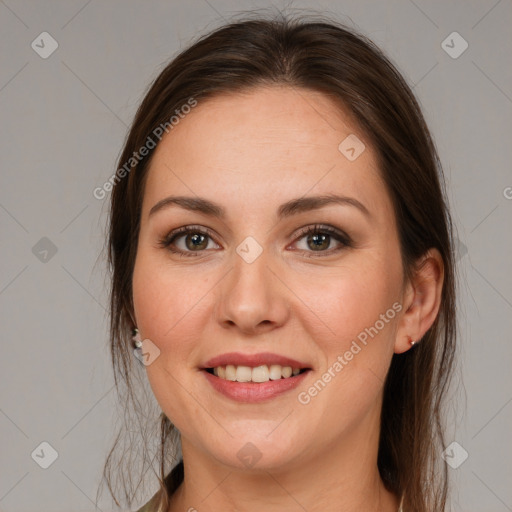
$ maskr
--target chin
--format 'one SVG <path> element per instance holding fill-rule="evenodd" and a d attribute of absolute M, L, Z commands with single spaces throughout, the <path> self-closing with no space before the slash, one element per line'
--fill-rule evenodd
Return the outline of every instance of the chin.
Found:
<path fill-rule="evenodd" d="M 212 455 L 220 462 L 228 466 L 243 470 L 262 471 L 270 471 L 285 468 L 292 465 L 297 457 L 299 457 L 303 444 L 304 440 L 287 435 L 286 438 L 278 436 L 272 439 L 272 434 L 268 435 L 268 429 L 258 434 L 247 435 L 231 438 L 226 443 L 223 449 L 218 451 Z"/>

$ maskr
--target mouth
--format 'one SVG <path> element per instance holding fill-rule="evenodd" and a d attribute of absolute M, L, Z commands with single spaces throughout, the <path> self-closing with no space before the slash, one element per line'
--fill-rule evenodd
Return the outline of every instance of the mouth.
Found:
<path fill-rule="evenodd" d="M 288 394 L 294 389 L 301 385 L 313 369 L 288 366 L 283 366 L 275 364 L 254 366 L 232 365 L 228 364 L 219 366 L 202 368 L 200 373 L 202 373 L 211 387 L 219 393 L 232 400 L 242 403 L 250 403 L 255 404 L 269 401 Z"/>
<path fill-rule="evenodd" d="M 307 372 L 312 368 L 303 368 L 288 366 L 284 366 L 276 364 L 271 365 L 248 366 L 240 365 L 226 365 L 204 368 L 203 370 L 210 374 L 223 380 L 242 383 L 256 383 L 260 384 L 272 381 L 277 381 L 287 379 L 292 379 L 297 376 Z"/>

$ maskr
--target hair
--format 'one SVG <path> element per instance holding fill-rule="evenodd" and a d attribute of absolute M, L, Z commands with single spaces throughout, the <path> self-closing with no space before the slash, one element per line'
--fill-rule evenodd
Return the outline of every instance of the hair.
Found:
<path fill-rule="evenodd" d="M 324 17 L 292 17 L 281 15 L 268 18 L 259 16 L 230 22 L 199 38 L 166 66 L 149 87 L 136 113 L 118 163 L 118 178 L 112 191 L 109 217 L 108 260 L 111 277 L 110 302 L 110 348 L 117 392 L 126 389 L 126 407 L 134 406 L 142 435 L 146 432 L 132 380 L 143 369 L 134 370 L 131 338 L 134 325 L 132 278 L 137 247 L 144 187 L 154 148 L 141 158 L 138 152 L 154 134 L 158 126 L 169 126 L 169 118 L 193 98 L 200 104 L 211 97 L 247 91 L 258 87 L 283 86 L 322 93 L 337 102 L 341 110 L 352 115 L 376 153 L 381 174 L 392 202 L 396 219 L 405 278 L 412 277 L 423 255 L 432 247 L 439 251 L 445 267 L 440 309 L 435 321 L 418 345 L 402 354 L 394 354 L 384 385 L 378 454 L 378 469 L 386 488 L 403 499 L 403 508 L 409 512 L 429 512 L 445 510 L 449 488 L 447 466 L 439 457 L 444 445 L 444 406 L 454 360 L 456 336 L 454 236 L 446 196 L 443 172 L 436 148 L 414 94 L 394 65 L 373 42 L 354 30 Z M 179 433 L 170 420 L 161 412 L 158 446 L 159 480 L 158 502 L 165 506 L 184 478 L 183 461 L 176 458 Z M 119 440 L 119 434 L 104 466 L 103 475 L 116 502 L 116 495 L 111 485 L 112 476 L 129 472 L 129 486 L 123 477 L 125 497 L 133 492 L 130 468 L 122 461 L 114 465 L 112 457 Z M 143 443 L 144 461 L 148 451 Z"/>

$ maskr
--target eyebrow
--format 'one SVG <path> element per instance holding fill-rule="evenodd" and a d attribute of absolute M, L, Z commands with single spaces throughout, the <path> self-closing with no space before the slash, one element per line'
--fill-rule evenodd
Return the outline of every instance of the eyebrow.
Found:
<path fill-rule="evenodd" d="M 367 217 L 372 217 L 367 207 L 355 198 L 333 194 L 295 198 L 279 206 L 277 215 L 280 220 L 302 212 L 316 210 L 330 204 L 336 204 L 355 207 Z M 222 206 L 207 199 L 199 197 L 175 196 L 169 196 L 157 202 L 150 210 L 149 216 L 153 215 L 157 212 L 170 206 L 175 205 L 190 211 L 195 211 L 203 214 L 221 219 L 226 219 L 226 211 Z"/>

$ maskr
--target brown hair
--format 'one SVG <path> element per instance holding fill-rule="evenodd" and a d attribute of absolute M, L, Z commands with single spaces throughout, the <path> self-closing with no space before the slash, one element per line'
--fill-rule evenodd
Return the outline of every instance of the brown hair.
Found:
<path fill-rule="evenodd" d="M 141 405 L 135 396 L 132 377 L 143 370 L 134 371 L 131 337 L 133 326 L 132 277 L 136 252 L 145 179 L 154 148 L 143 158 L 132 158 L 153 134 L 156 127 L 165 125 L 173 114 L 193 98 L 200 104 L 206 98 L 259 86 L 285 85 L 324 93 L 352 113 L 378 154 L 381 173 L 394 206 L 405 276 L 411 275 L 418 260 L 430 248 L 438 248 L 444 263 L 444 283 L 440 311 L 436 320 L 417 346 L 400 355 L 394 354 L 385 383 L 378 457 L 378 468 L 386 487 L 403 499 L 403 508 L 408 512 L 444 511 L 449 487 L 447 469 L 440 457 L 443 444 L 443 408 L 454 360 L 456 334 L 454 265 L 452 224 L 445 197 L 444 178 L 436 149 L 416 99 L 404 79 L 387 57 L 370 40 L 350 29 L 323 17 L 288 17 L 280 16 L 247 18 L 229 23 L 201 38 L 171 61 L 153 82 L 140 105 L 126 140 L 118 167 L 125 166 L 125 176 L 119 175 L 112 192 L 108 247 L 111 272 L 111 351 L 116 387 L 122 382 L 127 390 L 126 407 L 132 404 L 137 412 Z M 164 506 L 183 478 L 183 463 L 174 459 L 180 435 L 162 412 L 158 449 L 160 497 Z M 111 471 L 124 473 L 124 459 L 114 468 L 111 458 L 119 440 L 119 435 L 105 463 L 104 472 L 112 496 L 116 499 L 111 484 Z M 125 497 L 131 496 L 131 472 L 128 484 L 123 478 Z M 147 453 L 145 443 L 142 448 L 145 462 Z M 139 423 L 139 430 L 146 431 Z"/>

